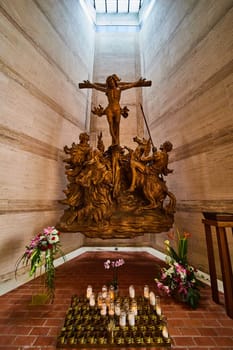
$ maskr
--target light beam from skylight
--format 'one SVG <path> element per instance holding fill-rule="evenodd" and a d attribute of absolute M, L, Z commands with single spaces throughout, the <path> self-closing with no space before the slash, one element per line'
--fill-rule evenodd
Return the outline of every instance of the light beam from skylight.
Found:
<path fill-rule="evenodd" d="M 121 13 L 127 13 L 128 11 L 128 2 L 124 0 L 118 0 L 118 12 Z"/>
<path fill-rule="evenodd" d="M 129 7 L 129 12 L 138 12 L 139 8 L 139 6 L 140 0 L 130 0 Z"/>
<path fill-rule="evenodd" d="M 96 12 L 105 13 L 106 10 L 105 5 L 105 1 L 101 0 L 95 0 L 95 6 Z"/>
<path fill-rule="evenodd" d="M 117 0 L 108 0 L 107 3 L 107 12 L 110 13 L 116 13 L 117 11 Z"/>
<path fill-rule="evenodd" d="M 97 14 L 98 13 L 112 13 L 110 14 L 117 13 L 138 13 L 142 5 L 143 1 L 144 0 L 85 0 L 88 2 L 95 8 Z"/>

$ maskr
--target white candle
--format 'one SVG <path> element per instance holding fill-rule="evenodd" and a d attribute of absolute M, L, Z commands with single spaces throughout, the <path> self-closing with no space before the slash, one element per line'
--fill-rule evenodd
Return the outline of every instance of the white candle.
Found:
<path fill-rule="evenodd" d="M 91 294 L 92 294 L 92 286 L 90 285 L 89 284 L 86 291 L 86 295 L 87 299 L 89 299 Z"/>
<path fill-rule="evenodd" d="M 135 298 L 135 290 L 133 285 L 132 284 L 129 288 L 129 294 L 130 298 Z"/>
<path fill-rule="evenodd" d="M 151 291 L 149 294 L 150 305 L 155 306 L 156 302 L 156 300 L 154 292 Z"/>
<path fill-rule="evenodd" d="M 128 314 L 128 321 L 130 326 L 134 326 L 135 324 L 135 315 L 133 311 L 130 311 Z"/>
<path fill-rule="evenodd" d="M 118 316 L 120 316 L 121 311 L 120 307 L 120 303 L 117 302 L 115 305 L 115 314 Z"/>
<path fill-rule="evenodd" d="M 93 292 L 90 296 L 89 300 L 90 306 L 95 306 L 95 296 Z"/>
<path fill-rule="evenodd" d="M 158 316 L 161 316 L 161 309 L 160 305 L 156 305 L 156 312 Z"/>
<path fill-rule="evenodd" d="M 102 288 L 102 297 L 105 298 L 107 297 L 107 287 L 105 284 Z"/>
<path fill-rule="evenodd" d="M 164 325 L 162 329 L 162 335 L 164 338 L 168 338 L 169 334 L 168 336 L 168 330 L 166 325 Z"/>
<path fill-rule="evenodd" d="M 114 304 L 112 301 L 109 306 L 109 311 L 108 312 L 109 316 L 113 316 L 115 311 L 114 310 Z"/>
<path fill-rule="evenodd" d="M 102 304 L 100 312 L 101 315 L 104 316 L 107 314 L 107 306 L 105 302 L 102 302 Z"/>
<path fill-rule="evenodd" d="M 121 312 L 120 316 L 119 323 L 121 327 L 125 327 L 126 325 L 126 313 L 125 312 Z"/>
<path fill-rule="evenodd" d="M 110 300 L 111 299 L 115 300 L 114 299 L 115 295 L 114 290 L 115 292 L 114 286 L 110 286 L 109 291 Z"/>
<path fill-rule="evenodd" d="M 144 296 L 147 300 L 149 297 L 149 289 L 148 285 L 145 285 L 144 288 Z"/>

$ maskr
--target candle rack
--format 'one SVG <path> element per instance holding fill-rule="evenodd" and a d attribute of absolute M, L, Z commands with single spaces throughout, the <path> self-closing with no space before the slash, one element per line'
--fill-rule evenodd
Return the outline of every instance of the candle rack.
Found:
<path fill-rule="evenodd" d="M 137 313 L 135 316 L 135 321 L 132 327 L 126 316 L 126 326 L 120 326 L 120 316 L 107 314 L 103 316 L 100 312 L 98 305 L 90 306 L 89 300 L 85 297 L 81 297 L 74 295 L 71 300 L 71 304 L 67 311 L 63 326 L 57 340 L 57 348 L 84 348 L 139 347 L 171 347 L 171 339 L 167 330 L 166 320 L 163 316 L 156 313 L 156 307 L 151 305 L 148 299 L 142 296 L 133 298 L 137 303 Z M 124 297 L 119 297 L 116 302 L 120 303 L 121 306 L 131 302 L 130 298 Z"/>

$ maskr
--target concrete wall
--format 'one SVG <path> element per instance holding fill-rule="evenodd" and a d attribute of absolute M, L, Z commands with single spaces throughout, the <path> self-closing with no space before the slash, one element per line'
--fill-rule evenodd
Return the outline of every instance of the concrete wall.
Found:
<path fill-rule="evenodd" d="M 93 76 L 94 81 L 104 83 L 107 77 L 115 73 L 123 81 L 135 81 L 141 77 L 140 57 L 138 37 L 138 32 L 134 29 L 123 27 L 110 26 L 102 31 L 97 31 L 95 39 L 95 54 Z M 135 145 L 132 139 L 135 135 L 143 136 L 143 129 L 142 118 L 139 107 L 139 103 L 141 100 L 141 88 L 135 88 L 121 92 L 121 107 L 126 106 L 130 109 L 128 118 L 121 118 L 120 131 L 120 144 L 135 148 Z M 94 140 L 96 136 L 101 130 L 103 134 L 103 139 L 106 149 L 111 143 L 111 139 L 106 116 L 99 117 L 92 114 L 91 119 L 91 131 Z M 104 93 L 93 90 L 92 108 L 100 104 L 105 108 L 108 102 Z"/>
<path fill-rule="evenodd" d="M 179 228 L 192 233 L 189 250 L 191 262 L 204 271 L 208 271 L 204 232 L 201 220 L 203 211 L 212 210 L 233 211 L 233 160 L 232 100 L 233 94 L 233 0 L 164 0 L 150 1 L 154 6 L 143 24 L 141 32 L 121 30 L 95 33 L 92 23 L 81 6 L 82 1 L 70 0 L 12 0 L 0 0 L 0 47 L 1 61 L 0 92 L 1 103 L 0 118 L 0 181 L 1 185 L 0 204 L 0 250 L 1 254 L 0 277 L 2 281 L 12 278 L 15 263 L 32 237 L 45 226 L 55 224 L 65 208 L 56 202 L 62 198 L 62 191 L 66 186 L 63 159 L 63 146 L 78 141 L 79 133 L 90 128 L 94 145 L 98 131 L 102 131 L 106 148 L 110 143 L 108 125 L 105 117 L 99 118 L 90 114 L 90 102 L 93 91 L 78 88 L 78 83 L 87 79 L 103 83 L 108 75 L 115 73 L 125 81 L 134 81 L 141 76 L 152 80 L 152 88 L 133 89 L 123 92 L 121 102 L 131 110 L 128 119 L 122 119 L 121 130 L 121 145 L 133 146 L 132 137 L 136 135 L 142 136 L 145 131 L 139 106 L 142 101 L 156 147 L 168 138 L 173 143 L 174 149 L 170 157 L 174 174 L 167 178 L 168 187 L 176 196 L 178 201 L 176 217 L 176 223 Z M 63 250 L 67 252 L 84 245 L 116 245 L 152 246 L 163 251 L 163 242 L 165 235 L 147 235 L 131 240 L 109 242 L 82 238 L 81 233 L 62 235 Z M 92 106 L 106 105 L 107 101 L 104 94 L 93 92 Z M 93 66 L 94 43 L 95 41 L 95 58 Z M 232 241 L 228 241 L 232 253 Z"/>
<path fill-rule="evenodd" d="M 191 262 L 204 271 L 208 271 L 206 246 L 203 226 L 201 221 L 203 211 L 218 211 L 233 212 L 233 59 L 233 0 L 227 0 L 217 1 L 213 0 L 156 0 L 154 5 L 140 33 L 142 68 L 143 74 L 153 81 L 152 89 L 143 90 L 143 100 L 149 120 L 150 128 L 154 141 L 157 146 L 167 139 L 173 143 L 174 149 L 170 157 L 171 161 L 170 168 L 174 168 L 174 174 L 168 176 L 167 181 L 168 186 L 177 198 L 177 212 L 175 218 L 176 224 L 180 231 L 184 230 L 191 233 L 189 249 L 189 255 Z M 166 235 L 151 236 L 152 246 L 164 250 L 163 242 Z M 232 257 L 233 253 L 232 235 L 229 230 L 229 244 Z"/>
<path fill-rule="evenodd" d="M 63 150 L 64 145 L 70 146 L 73 141 L 78 143 L 78 135 L 89 127 L 88 97 L 87 92 L 78 88 L 78 83 L 85 79 L 92 79 L 92 74 L 94 50 L 94 27 L 81 6 L 79 1 L 73 0 L 37 0 L 33 1 L 21 0 L 0 0 L 0 97 L 1 101 L 0 118 L 0 162 L 1 166 L 0 179 L 1 186 L 0 203 L 0 280 L 5 281 L 13 277 L 15 264 L 19 256 L 23 254 L 25 246 L 40 230 L 49 225 L 55 225 L 63 211 L 64 207 L 58 204 L 58 200 L 63 198 L 62 191 L 66 186 L 66 180 L 64 175 Z M 70 234 L 61 236 L 64 253 L 80 247 L 83 242 L 82 234 Z"/>

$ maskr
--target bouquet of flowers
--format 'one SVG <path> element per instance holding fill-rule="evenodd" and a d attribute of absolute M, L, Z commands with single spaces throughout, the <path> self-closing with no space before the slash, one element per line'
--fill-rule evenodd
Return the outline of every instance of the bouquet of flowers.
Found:
<path fill-rule="evenodd" d="M 36 271 L 44 266 L 45 270 L 45 282 L 47 290 L 48 295 L 53 302 L 55 290 L 55 285 L 54 281 L 55 277 L 54 256 L 59 252 L 65 261 L 64 255 L 60 247 L 60 232 L 54 227 L 48 227 L 44 228 L 42 233 L 38 233 L 31 241 L 29 245 L 27 246 L 25 251 L 16 264 L 16 272 L 21 261 L 24 265 L 28 265 L 30 262 L 30 268 L 29 275 L 31 276 L 36 275 Z"/>
<path fill-rule="evenodd" d="M 109 259 L 104 262 L 104 265 L 105 269 L 113 269 L 113 279 L 110 284 L 111 285 L 116 289 L 118 288 L 118 268 L 123 265 L 125 264 L 125 263 L 124 259 L 120 258 L 116 260 L 111 260 Z"/>
<path fill-rule="evenodd" d="M 172 240 L 176 240 L 177 246 L 177 251 L 172 247 L 169 240 L 165 240 L 164 242 L 167 254 L 166 261 L 169 267 L 165 268 L 166 267 L 161 268 L 161 274 L 160 279 L 155 279 L 156 284 L 158 289 L 164 294 L 169 296 L 173 296 L 192 307 L 194 309 L 198 307 L 200 296 L 200 290 L 201 282 L 197 278 L 196 273 L 196 269 L 192 266 L 188 264 L 187 254 L 188 250 L 188 238 L 192 234 L 184 232 L 182 236 L 177 229 L 177 237 L 175 237 L 174 230 L 170 232 L 169 236 Z"/>

